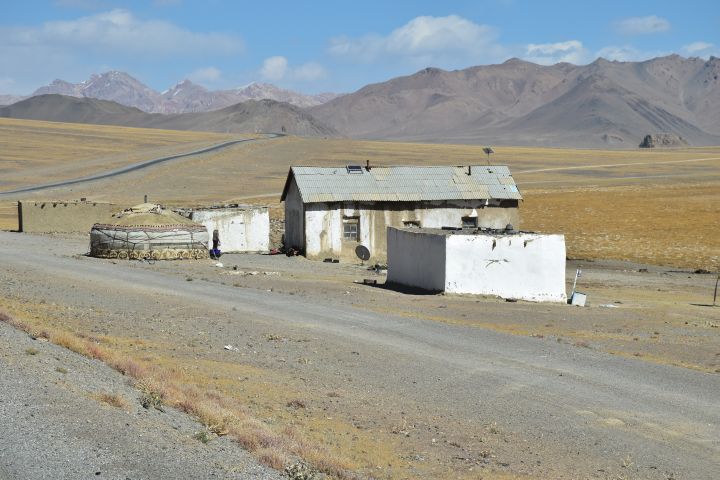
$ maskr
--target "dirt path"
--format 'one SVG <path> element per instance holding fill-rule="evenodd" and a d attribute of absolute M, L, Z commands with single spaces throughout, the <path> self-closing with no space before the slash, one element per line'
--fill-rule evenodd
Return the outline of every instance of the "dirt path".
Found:
<path fill-rule="evenodd" d="M 314 412 L 327 419 L 341 418 L 355 426 L 356 437 L 393 438 L 393 451 L 404 453 L 371 473 L 382 478 L 409 478 L 453 472 L 462 478 L 480 478 L 482 472 L 550 478 L 585 478 L 714 479 L 719 477 L 720 435 L 720 376 L 625 358 L 557 342 L 503 334 L 481 328 L 447 324 L 346 306 L 320 293 L 309 299 L 272 291 L 228 286 L 128 264 L 70 256 L 80 246 L 57 238 L 0 233 L 1 294 L 15 303 L 39 301 L 67 308 L 66 324 L 102 335 L 135 335 L 152 345 L 172 344 L 172 356 L 243 364 L 263 370 L 262 391 L 251 398 L 266 415 L 275 415 L 263 394 L 276 389 L 284 406 L 287 396 L 306 395 L 309 416 Z M 233 388 L 252 393 L 253 377 L 235 377 Z M 225 344 L 240 345 L 239 353 L 222 351 Z M 480 302 L 476 315 L 482 318 L 485 307 Z M 537 306 L 539 316 L 548 308 Z"/>

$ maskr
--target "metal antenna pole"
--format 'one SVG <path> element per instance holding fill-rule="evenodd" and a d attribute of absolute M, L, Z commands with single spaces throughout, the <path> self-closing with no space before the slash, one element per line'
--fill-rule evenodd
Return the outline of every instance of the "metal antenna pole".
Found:
<path fill-rule="evenodd" d="M 720 274 L 719 274 L 716 280 L 715 288 L 714 291 L 713 306 L 717 306 L 716 303 L 718 288 L 718 283 L 720 283 Z"/>
<path fill-rule="evenodd" d="M 580 268 L 577 268 L 572 289 L 571 297 L 574 295 L 576 287 L 577 280 L 580 274 L 581 270 Z"/>

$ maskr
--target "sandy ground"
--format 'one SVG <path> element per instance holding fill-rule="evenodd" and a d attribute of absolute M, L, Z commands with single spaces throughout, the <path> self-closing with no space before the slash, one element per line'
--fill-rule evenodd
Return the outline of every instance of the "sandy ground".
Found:
<path fill-rule="evenodd" d="M 358 265 L 321 263 L 281 256 L 226 255 L 221 269 L 212 262 L 115 262 L 84 257 L 86 237 L 30 236 L 2 233 L 2 308 L 39 327 L 48 325 L 97 337 L 102 344 L 146 361 L 186 369 L 199 386 L 243 401 L 256 416 L 276 428 L 289 424 L 347 456 L 358 473 L 376 478 L 718 478 L 720 414 L 716 400 L 720 390 L 720 309 L 711 307 L 713 279 L 708 275 L 619 262 L 585 262 L 580 285 L 592 304 L 586 308 L 506 302 L 491 298 L 412 294 L 352 283 L 365 278 L 384 278 Z"/>

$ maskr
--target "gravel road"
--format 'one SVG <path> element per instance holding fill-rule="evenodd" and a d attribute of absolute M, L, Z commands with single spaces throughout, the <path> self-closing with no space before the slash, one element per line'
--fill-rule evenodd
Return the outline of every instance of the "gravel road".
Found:
<path fill-rule="evenodd" d="M 506 458 L 498 465 L 512 472 L 547 478 L 599 478 L 708 479 L 720 479 L 720 376 L 609 355 L 597 351 L 475 328 L 383 314 L 338 304 L 320 296 L 312 301 L 276 292 L 226 286 L 200 280 L 189 282 L 181 275 L 70 255 L 83 252 L 79 244 L 53 237 L 0 233 L 1 295 L 16 298 L 33 289 L 45 300 L 81 306 L 92 305 L 125 318 L 136 316 L 143 308 L 193 310 L 192 325 L 175 322 L 172 337 L 183 338 L 190 330 L 207 332 L 208 349 L 263 334 L 270 329 L 312 336 L 323 346 L 313 369 L 302 374 L 312 382 L 326 384 L 333 378 L 352 375 L 354 391 L 361 391 L 372 409 L 377 411 L 395 408 L 414 409 L 415 418 L 442 418 L 446 425 L 468 433 L 490 422 L 503 432 L 507 445 L 496 447 Z M 2 454 L 4 463 L 37 455 L 37 444 L 18 442 Z M 17 433 L 34 421 L 26 415 L 13 415 L 12 427 Z M 352 362 L 336 360 L 351 350 L 358 358 Z M 69 449 L 86 449 L 71 438 L 65 438 Z M 52 414 L 44 420 L 50 425 L 64 421 Z M 302 345 L 286 345 L 287 357 Z M 147 327 L 141 320 L 132 326 L 140 331 Z M 21 379 L 3 375 L 3 382 L 16 382 Z M 198 317 L 196 312 L 205 310 L 211 318 Z M 225 317 L 236 326 L 223 328 Z M 41 382 L 31 388 L 42 390 Z M 8 396 L 7 383 L 1 390 Z M 267 351 L 268 359 L 277 352 Z"/>

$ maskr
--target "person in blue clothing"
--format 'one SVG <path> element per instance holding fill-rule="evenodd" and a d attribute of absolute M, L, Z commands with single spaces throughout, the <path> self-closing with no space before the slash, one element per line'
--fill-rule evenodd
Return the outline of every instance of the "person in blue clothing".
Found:
<path fill-rule="evenodd" d="M 221 252 L 219 248 L 220 245 L 219 232 L 216 228 L 214 231 L 213 229 L 212 242 L 212 249 L 210 252 L 211 257 L 215 259 L 219 258 L 221 256 Z"/>

